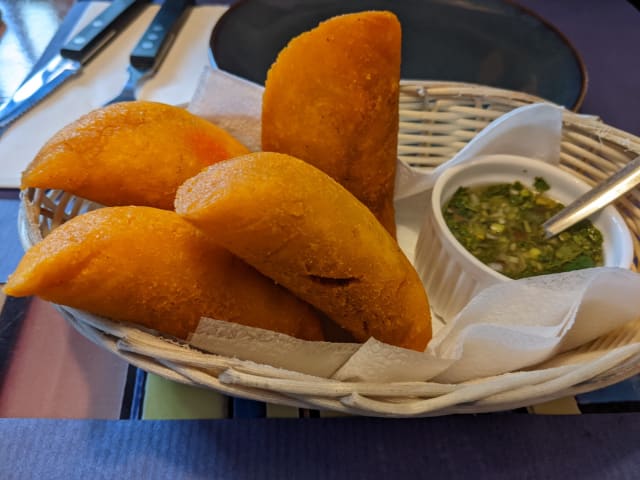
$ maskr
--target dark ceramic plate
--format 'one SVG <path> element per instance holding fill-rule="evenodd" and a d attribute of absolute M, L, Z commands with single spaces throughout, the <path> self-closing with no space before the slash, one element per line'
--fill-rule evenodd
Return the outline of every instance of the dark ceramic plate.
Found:
<path fill-rule="evenodd" d="M 242 0 L 230 8 L 218 21 L 211 35 L 210 46 L 214 62 L 219 68 L 259 83 L 264 83 L 267 71 L 279 52 L 291 38 L 317 25 L 320 21 L 339 14 L 365 10 L 389 10 L 397 15 L 403 27 L 402 78 L 410 79 L 458 81 L 487 85 L 530 93 L 576 110 L 581 103 L 586 89 L 586 70 L 577 52 L 562 34 L 542 19 L 515 4 L 496 0 Z"/>

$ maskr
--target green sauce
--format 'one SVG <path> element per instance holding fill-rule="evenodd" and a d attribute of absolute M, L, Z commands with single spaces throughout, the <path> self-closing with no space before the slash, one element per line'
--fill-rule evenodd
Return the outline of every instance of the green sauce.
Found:
<path fill-rule="evenodd" d="M 442 210 L 448 227 L 456 238 L 468 251 L 485 264 L 504 275 L 514 279 L 538 275 L 562 272 L 598 266 L 603 264 L 602 233 L 588 220 L 584 220 L 551 239 L 545 240 L 542 224 L 564 206 L 542 194 L 550 188 L 545 180 L 537 177 L 531 190 L 519 182 L 471 188 L 460 187 Z"/>

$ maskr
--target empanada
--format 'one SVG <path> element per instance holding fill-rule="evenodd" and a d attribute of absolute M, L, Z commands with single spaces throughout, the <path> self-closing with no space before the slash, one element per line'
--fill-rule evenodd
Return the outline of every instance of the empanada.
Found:
<path fill-rule="evenodd" d="M 93 211 L 74 218 L 54 230 L 43 240 L 29 249 L 3 289 L 6 294 L 16 296 L 36 295 L 52 302 L 84 310 L 116 320 L 135 323 L 184 340 L 195 330 L 202 316 L 273 330 L 304 339 L 323 340 L 321 314 L 221 247 L 213 245 L 205 235 L 174 212 L 147 207 L 110 207 Z"/>
<path fill-rule="evenodd" d="M 210 164 L 250 151 L 225 131 L 209 122 L 190 113 L 184 109 L 160 103 L 137 101 L 114 104 L 91 112 L 65 127 L 47 142 L 23 174 L 21 188 L 34 187 L 60 189 L 105 205 L 143 205 L 172 210 L 176 189 L 182 182 Z"/>
<path fill-rule="evenodd" d="M 397 156 L 399 117 L 399 91 L 401 48 L 401 27 L 396 17 L 390 12 L 370 11 L 334 17 L 293 39 L 280 53 L 268 73 L 263 98 L 262 123 L 262 150 L 289 154 L 312 164 L 338 181 L 368 207 L 391 234 L 395 236 L 395 224 L 393 198 Z"/>
<path fill-rule="evenodd" d="M 361 342 L 372 336 L 387 343 L 422 351 L 431 337 L 430 311 L 426 294 L 415 270 L 392 237 L 361 202 L 326 174 L 307 163 L 287 155 L 274 153 L 255 153 L 225 161 L 209 167 L 180 187 L 176 197 L 176 211 L 226 248 L 327 315 Z"/>

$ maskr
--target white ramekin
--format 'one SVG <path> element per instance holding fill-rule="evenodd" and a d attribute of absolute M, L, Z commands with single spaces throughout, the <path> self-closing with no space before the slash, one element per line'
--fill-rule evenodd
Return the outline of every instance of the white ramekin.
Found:
<path fill-rule="evenodd" d="M 491 155 L 477 158 L 473 161 L 447 170 L 437 179 L 431 194 L 426 216 L 418 238 L 414 264 L 425 286 L 433 312 L 446 322 L 450 320 L 480 291 L 490 285 L 511 279 L 486 266 L 466 250 L 455 238 L 446 225 L 442 212 L 442 207 L 460 186 L 477 186 L 501 183 L 510 183 L 518 180 L 530 187 L 536 177 L 543 177 L 551 187 L 546 195 L 566 205 L 589 189 L 588 185 L 560 168 L 539 160 L 510 155 Z M 623 219 L 614 207 L 610 206 L 589 217 L 603 235 L 604 265 L 629 268 L 633 262 L 634 252 L 630 233 Z"/>

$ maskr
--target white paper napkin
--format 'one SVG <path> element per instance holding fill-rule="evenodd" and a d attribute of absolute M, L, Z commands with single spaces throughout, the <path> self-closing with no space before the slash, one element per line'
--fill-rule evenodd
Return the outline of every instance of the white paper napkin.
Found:
<path fill-rule="evenodd" d="M 82 115 L 101 106 L 119 93 L 128 78 L 126 72 L 130 53 L 159 9 L 159 5 L 150 5 L 90 63 L 83 70 L 81 74 L 71 79 L 16 122 L 0 139 L 0 188 L 19 188 L 21 173 L 46 141 L 56 132 Z M 179 33 L 172 47 L 156 75 L 146 81 L 138 91 L 139 98 L 174 104 L 186 104 L 192 98 L 202 72 L 209 61 L 208 41 L 214 25 L 227 6 L 198 6 L 193 9 Z M 84 26 L 107 6 L 108 2 L 91 2 L 72 35 Z"/>
<path fill-rule="evenodd" d="M 259 151 L 261 147 L 261 111 L 263 87 L 254 83 L 228 73 L 208 68 L 203 71 L 200 83 L 188 108 L 190 112 L 214 123 L 223 128 L 240 141 L 252 151 Z"/>
<path fill-rule="evenodd" d="M 537 364 L 557 354 L 584 344 L 637 318 L 639 311 L 636 303 L 630 300 L 640 292 L 640 275 L 624 269 L 604 267 L 554 275 L 534 277 L 494 285 L 482 291 L 430 342 L 427 351 L 439 359 L 454 359 L 450 368 L 436 378 L 440 382 L 453 383 L 500 374 Z"/>
<path fill-rule="evenodd" d="M 539 159 L 551 163 L 559 162 L 562 119 L 562 108 L 546 104 L 533 104 L 510 111 L 492 122 L 457 154 L 450 160 L 441 164 L 429 173 L 412 168 L 402 162 L 398 162 L 395 193 L 396 200 L 408 197 L 431 189 L 442 172 L 448 168 L 468 162 L 481 155 L 502 154 L 510 154 Z"/>
<path fill-rule="evenodd" d="M 624 269 L 600 268 L 501 283 L 486 289 L 473 299 L 448 326 L 439 329 L 425 352 L 416 352 L 388 345 L 372 339 L 361 345 L 306 342 L 279 334 L 204 318 L 193 336 L 192 345 L 212 352 L 242 358 L 304 373 L 346 381 L 387 382 L 417 381 L 460 382 L 514 371 L 540 363 L 562 352 L 583 344 L 636 319 L 640 310 L 632 300 L 640 295 L 640 275 Z M 419 172 L 397 163 L 402 176 L 397 182 L 396 203 L 398 217 L 408 224 L 399 225 L 399 243 L 410 259 L 426 204 L 413 200 L 430 189 L 436 176 L 449 166 L 473 160 L 475 156 L 501 153 L 535 157 L 548 162 L 557 162 L 559 157 L 562 111 L 549 105 L 532 105 L 517 109 L 497 119 L 478 135 L 456 156 L 430 173 Z M 261 87 L 219 71 L 207 71 L 189 108 L 193 112 L 215 121 L 237 135 L 242 135 L 255 151 L 259 146 L 259 123 Z"/>
<path fill-rule="evenodd" d="M 191 345 L 213 353 L 239 358 L 301 373 L 344 381 L 379 382 L 435 381 L 441 383 L 457 383 L 516 371 L 542 363 L 558 354 L 587 343 L 638 318 L 638 304 L 629 300 L 640 293 L 640 275 L 625 269 L 604 267 L 554 275 L 542 276 L 494 285 L 482 291 L 458 315 L 451 323 L 437 332 L 424 353 L 391 346 L 370 338 L 365 344 L 352 344 L 302 341 L 282 334 L 203 317 L 190 341 Z"/>

